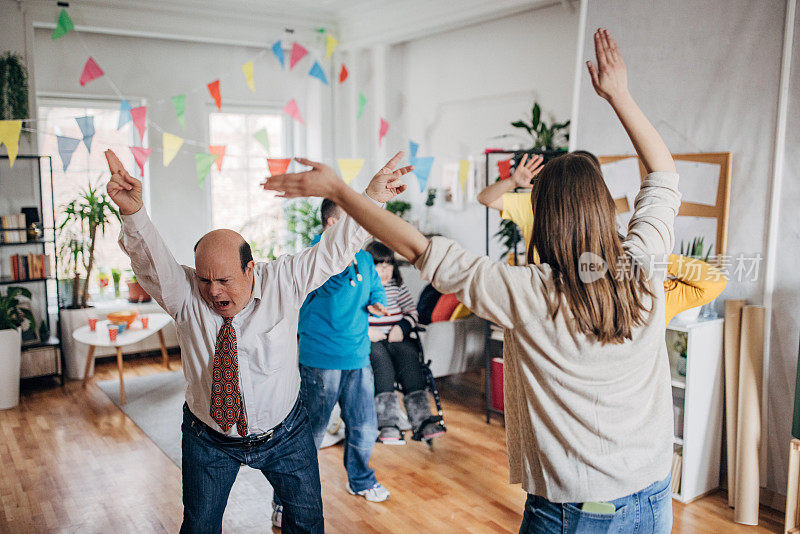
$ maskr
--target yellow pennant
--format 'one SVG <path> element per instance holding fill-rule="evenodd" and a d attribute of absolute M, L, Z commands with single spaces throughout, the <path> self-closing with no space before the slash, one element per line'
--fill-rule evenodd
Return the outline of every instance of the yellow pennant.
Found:
<path fill-rule="evenodd" d="M 467 160 L 460 160 L 459 165 L 458 178 L 461 186 L 462 192 L 466 193 L 466 185 L 468 180 L 470 169 L 470 162 Z"/>
<path fill-rule="evenodd" d="M 364 164 L 364 159 L 337 159 L 338 163 L 343 180 L 349 185 L 357 175 L 358 175 Z"/>
<path fill-rule="evenodd" d="M 164 132 L 163 135 L 163 164 L 166 168 L 174 158 L 184 142 L 183 138 L 175 135 Z"/>
<path fill-rule="evenodd" d="M 22 126 L 22 120 L 4 120 L 0 122 L 0 145 L 5 144 L 9 158 L 10 166 L 13 168 L 18 152 L 20 135 Z"/>
<path fill-rule="evenodd" d="M 338 40 L 329 34 L 326 39 L 326 49 L 327 47 L 326 55 L 326 59 L 329 59 L 332 55 L 334 50 L 338 44 Z"/>
<path fill-rule="evenodd" d="M 242 65 L 242 70 L 246 78 L 248 86 L 252 92 L 255 92 L 255 87 L 253 78 L 254 68 L 254 61 L 250 61 Z"/>

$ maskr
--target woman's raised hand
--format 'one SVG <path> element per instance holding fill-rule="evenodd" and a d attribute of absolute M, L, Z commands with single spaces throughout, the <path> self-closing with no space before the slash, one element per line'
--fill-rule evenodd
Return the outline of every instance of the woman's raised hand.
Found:
<path fill-rule="evenodd" d="M 627 72 L 622 56 L 616 43 L 607 30 L 601 28 L 594 33 L 594 40 L 597 64 L 587 60 L 587 66 L 593 86 L 598 95 L 610 102 L 615 99 L 628 94 Z"/>

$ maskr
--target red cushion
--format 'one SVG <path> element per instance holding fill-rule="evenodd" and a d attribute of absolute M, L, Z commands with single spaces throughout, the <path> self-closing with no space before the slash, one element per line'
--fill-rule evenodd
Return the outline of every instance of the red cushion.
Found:
<path fill-rule="evenodd" d="M 431 322 L 449 321 L 456 307 L 458 306 L 459 302 L 455 294 L 444 294 L 439 298 L 431 316 Z"/>

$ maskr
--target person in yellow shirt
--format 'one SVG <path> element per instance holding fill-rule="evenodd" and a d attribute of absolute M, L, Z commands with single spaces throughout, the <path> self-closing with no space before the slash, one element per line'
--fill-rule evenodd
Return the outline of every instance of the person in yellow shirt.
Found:
<path fill-rule="evenodd" d="M 703 261 L 697 259 L 671 254 L 667 268 L 667 276 L 664 283 L 666 302 L 666 323 L 668 324 L 675 315 L 688 309 L 703 305 L 715 299 L 726 287 L 727 277 L 717 268 Z M 485 206 L 500 211 L 501 218 L 510 220 L 518 226 L 524 238 L 527 250 L 533 229 L 534 220 L 530 192 L 516 193 L 515 188 L 533 189 L 532 181 L 543 167 L 543 159 L 541 155 L 535 155 L 529 158 L 526 153 L 522 158 L 511 178 L 499 181 L 485 188 L 477 197 L 478 201 Z M 623 212 L 629 209 L 627 198 L 615 199 L 618 212 Z M 574 151 L 589 157 L 600 168 L 599 160 L 589 151 Z M 534 252 L 534 262 L 538 264 L 538 257 Z"/>

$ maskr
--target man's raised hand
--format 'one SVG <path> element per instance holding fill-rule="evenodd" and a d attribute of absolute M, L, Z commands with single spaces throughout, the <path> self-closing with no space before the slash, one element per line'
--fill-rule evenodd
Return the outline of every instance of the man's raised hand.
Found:
<path fill-rule="evenodd" d="M 119 208 L 122 215 L 130 215 L 139 211 L 143 205 L 143 197 L 142 182 L 128 174 L 121 162 L 112 150 L 106 150 L 105 154 L 111 174 L 110 180 L 107 186 L 107 193 L 112 200 Z"/>
<path fill-rule="evenodd" d="M 408 166 L 395 170 L 394 169 L 403 156 L 403 152 L 400 151 L 386 163 L 386 165 L 378 171 L 367 186 L 366 192 L 373 200 L 384 203 L 392 199 L 406 189 L 406 185 L 401 182 L 400 177 L 412 171 L 414 166 Z"/>
<path fill-rule="evenodd" d="M 298 162 L 313 168 L 304 172 L 275 175 L 267 178 L 261 185 L 266 190 L 271 190 L 279 192 L 279 198 L 318 197 L 335 199 L 337 190 L 346 186 L 330 166 L 303 158 L 294 158 Z"/>

